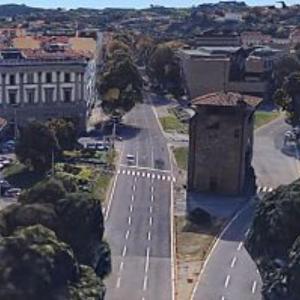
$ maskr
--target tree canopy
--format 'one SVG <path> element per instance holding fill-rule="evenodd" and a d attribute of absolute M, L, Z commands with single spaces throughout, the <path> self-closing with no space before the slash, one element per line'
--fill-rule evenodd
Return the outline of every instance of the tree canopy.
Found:
<path fill-rule="evenodd" d="M 66 244 L 58 239 L 54 232 L 41 225 L 37 225 L 19 229 L 15 231 L 8 237 L 0 237 L 0 254 L 1 258 L 0 263 L 0 298 L 4 300 L 16 300 L 27 299 L 36 300 L 40 299 L 51 300 L 65 299 L 76 300 L 84 299 L 99 300 L 104 300 L 105 289 L 101 279 L 97 277 L 92 268 L 79 264 L 75 257 L 71 248 Z"/>
<path fill-rule="evenodd" d="M 20 136 L 17 142 L 16 147 L 16 156 L 20 162 L 37 171 L 42 172 L 49 170 L 51 166 L 52 152 L 60 153 L 60 148 L 56 137 L 54 133 L 45 124 L 35 121 L 28 124 L 21 129 Z"/>
<path fill-rule="evenodd" d="M 299 258 L 300 250 L 300 225 L 299 221 L 300 215 L 300 181 L 298 180 L 287 186 L 281 186 L 271 193 L 267 194 L 258 205 L 251 230 L 246 243 L 246 247 L 256 262 L 261 273 L 264 285 L 263 288 L 263 293 L 266 299 L 279 300 L 295 300 L 299 298 L 300 291 L 298 282 L 300 271 L 300 262 Z"/>

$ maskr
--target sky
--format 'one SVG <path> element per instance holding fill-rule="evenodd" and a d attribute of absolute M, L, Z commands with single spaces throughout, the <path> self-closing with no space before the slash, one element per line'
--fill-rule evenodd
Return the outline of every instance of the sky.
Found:
<path fill-rule="evenodd" d="M 29 6 L 38 7 L 52 8 L 61 7 L 66 8 L 87 7 L 94 8 L 117 7 L 128 7 L 141 8 L 148 7 L 152 4 L 157 5 L 162 5 L 168 7 L 185 7 L 196 6 L 202 3 L 215 2 L 220 2 L 217 0 L 208 0 L 204 1 L 198 0 L 199 1 L 191 0 L 171 0 L 167 1 L 157 0 L 96 0 L 33 0 L 0 0 L 0 4 L 14 3 L 19 4 L 25 4 Z M 247 5 L 271 5 L 276 3 L 276 0 L 246 0 Z M 296 4 L 299 3 L 299 0 L 287 0 L 284 2 L 288 5 Z"/>

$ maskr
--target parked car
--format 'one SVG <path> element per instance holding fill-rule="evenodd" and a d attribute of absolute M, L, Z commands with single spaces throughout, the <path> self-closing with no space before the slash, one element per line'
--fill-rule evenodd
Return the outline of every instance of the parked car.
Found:
<path fill-rule="evenodd" d="M 12 188 L 11 184 L 7 181 L 5 180 L 0 180 L 0 189 L 1 195 L 7 191 L 8 189 Z"/>
<path fill-rule="evenodd" d="M 4 194 L 5 197 L 18 197 L 21 193 L 21 189 L 19 188 L 11 188 L 7 190 L 6 191 Z"/>

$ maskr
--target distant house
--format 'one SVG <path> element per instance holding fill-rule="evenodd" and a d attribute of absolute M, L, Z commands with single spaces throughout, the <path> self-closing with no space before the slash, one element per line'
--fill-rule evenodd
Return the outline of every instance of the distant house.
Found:
<path fill-rule="evenodd" d="M 269 35 L 264 34 L 260 32 L 256 32 L 248 31 L 241 33 L 241 35 L 242 45 L 247 47 L 258 46 L 267 45 L 271 43 L 272 41 L 272 37 Z"/>

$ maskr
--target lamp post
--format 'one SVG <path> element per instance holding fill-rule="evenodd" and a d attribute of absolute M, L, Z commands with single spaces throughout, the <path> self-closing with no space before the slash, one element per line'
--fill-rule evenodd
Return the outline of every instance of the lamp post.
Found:
<path fill-rule="evenodd" d="M 14 139 L 16 142 L 18 135 L 18 131 L 17 116 L 17 109 L 18 105 L 17 104 L 13 104 L 12 106 L 14 111 Z"/>

